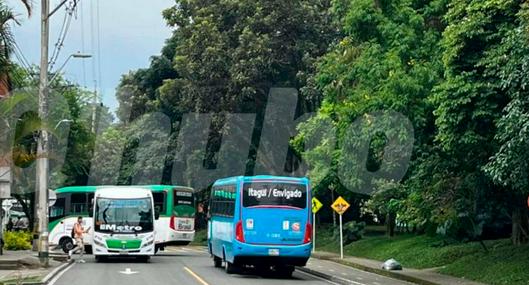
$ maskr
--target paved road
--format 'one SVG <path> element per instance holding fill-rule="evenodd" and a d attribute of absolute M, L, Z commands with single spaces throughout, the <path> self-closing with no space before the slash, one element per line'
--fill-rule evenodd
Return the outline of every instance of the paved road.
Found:
<path fill-rule="evenodd" d="M 254 285 L 267 284 L 305 284 L 309 285 L 324 284 L 337 284 L 297 270 L 291 279 L 278 279 L 250 273 L 246 275 L 228 275 L 222 269 L 214 268 L 211 259 L 204 249 L 196 248 L 171 248 L 162 256 L 156 256 L 152 258 L 150 263 L 143 263 L 132 260 L 111 260 L 106 263 L 96 263 L 93 257 L 87 256 L 84 264 L 76 263 L 68 270 L 51 281 L 50 285 L 94 285 L 98 284 L 121 285 L 165 285 L 169 284 L 210 285 L 229 285 L 250 284 Z M 368 285 L 408 285 L 410 284 L 398 281 L 334 264 L 323 261 L 311 260 L 310 266 L 322 270 L 333 270 L 349 281 L 343 284 Z"/>

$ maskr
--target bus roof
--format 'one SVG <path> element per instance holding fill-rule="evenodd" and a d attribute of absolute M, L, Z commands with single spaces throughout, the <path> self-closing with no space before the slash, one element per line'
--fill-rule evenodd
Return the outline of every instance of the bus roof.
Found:
<path fill-rule="evenodd" d="M 282 176 L 262 175 L 259 175 L 255 176 L 238 176 L 220 179 L 215 182 L 214 185 L 225 184 L 230 184 L 235 183 L 239 181 L 250 182 L 256 180 L 278 180 L 291 182 L 296 183 L 303 183 L 305 184 L 309 182 L 309 179 L 305 177 L 290 177 Z"/>
<path fill-rule="evenodd" d="M 96 195 L 100 195 L 100 198 L 120 199 L 122 198 L 127 199 L 136 198 L 151 197 L 151 191 L 144 187 L 138 187 L 134 186 L 128 187 L 127 191 L 114 191 L 118 188 L 125 188 L 123 187 L 119 187 L 106 187 L 98 188 Z"/>
<path fill-rule="evenodd" d="M 152 185 L 130 186 L 112 186 L 109 185 L 105 186 L 73 186 L 60 188 L 55 190 L 56 194 L 65 193 L 94 193 L 97 189 L 111 188 L 115 188 L 113 189 L 119 188 L 123 189 L 128 188 L 139 188 L 151 190 L 153 192 L 160 192 L 174 189 L 183 190 L 194 191 L 194 189 L 189 187 L 180 186 L 162 185 Z"/>

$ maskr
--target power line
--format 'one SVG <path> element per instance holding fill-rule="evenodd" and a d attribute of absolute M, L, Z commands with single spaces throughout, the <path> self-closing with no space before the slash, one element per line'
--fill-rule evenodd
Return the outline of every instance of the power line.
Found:
<path fill-rule="evenodd" d="M 97 85 L 96 66 L 96 56 L 98 57 L 95 52 L 96 51 L 95 34 L 95 22 L 94 1 L 90 1 L 90 24 L 91 44 L 91 51 L 92 55 L 96 55 L 92 57 L 92 79 L 94 83 L 94 90 L 97 91 L 98 89 Z"/>
<path fill-rule="evenodd" d="M 71 1 L 69 7 L 67 4 L 66 8 L 66 12 L 65 17 L 63 24 L 63 27 L 60 33 L 53 53 L 50 62 L 50 66 L 49 70 L 51 71 L 53 68 L 59 56 L 63 46 L 64 46 L 64 42 L 68 34 L 71 23 L 72 18 L 76 7 L 76 2 L 71 3 Z"/>
<path fill-rule="evenodd" d="M 65 29 L 67 20 L 68 18 L 68 13 L 65 13 L 64 15 L 62 24 L 60 29 L 59 36 L 56 43 L 55 42 L 55 47 L 52 53 L 50 63 L 54 63 L 53 62 L 53 58 L 54 59 L 58 49 L 58 47 L 61 41 L 61 39 Z M 54 64 L 50 64 L 52 65 Z"/>
<path fill-rule="evenodd" d="M 81 2 L 80 4 L 81 16 L 80 14 L 81 26 L 81 49 L 82 53 L 85 53 L 85 34 L 84 27 L 85 29 L 84 18 L 84 9 L 83 2 Z M 85 88 L 87 87 L 86 74 L 86 64 L 84 60 L 83 59 L 82 64 L 83 80 L 83 84 Z"/>
<path fill-rule="evenodd" d="M 19 62 L 20 61 L 22 65 L 29 69 L 31 69 L 31 65 L 27 59 L 24 55 L 24 54 L 21 49 L 16 42 L 13 43 L 15 55 L 20 56 Z"/>
<path fill-rule="evenodd" d="M 97 58 L 98 64 L 98 83 L 100 91 L 99 94 L 102 94 L 102 84 L 103 86 L 102 79 L 101 58 L 102 58 L 101 45 L 101 32 L 100 11 L 100 0 L 96 0 L 97 10 L 97 38 L 98 54 Z"/>

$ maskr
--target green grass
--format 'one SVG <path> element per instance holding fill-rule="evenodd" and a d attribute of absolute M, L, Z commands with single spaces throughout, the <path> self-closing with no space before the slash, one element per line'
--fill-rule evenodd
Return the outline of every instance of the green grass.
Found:
<path fill-rule="evenodd" d="M 195 236 L 193 242 L 189 245 L 199 246 L 203 246 L 207 245 L 207 232 L 204 228 L 203 230 L 198 230 L 195 232 Z"/>
<path fill-rule="evenodd" d="M 485 244 L 490 251 L 486 252 L 477 242 L 467 243 L 447 242 L 440 238 L 421 235 L 401 235 L 390 239 L 384 236 L 368 234 L 365 238 L 346 246 L 344 250 L 346 255 L 361 257 L 382 261 L 393 258 L 402 263 L 404 267 L 421 269 L 441 267 L 438 272 L 491 284 L 529 285 L 529 246 L 515 247 L 511 245 L 509 240 L 486 241 Z M 339 252 L 339 245 L 332 237 L 330 230 L 321 230 L 317 231 L 316 244 L 318 250 L 334 252 Z"/>
<path fill-rule="evenodd" d="M 8 285 L 15 284 L 13 285 L 22 284 L 28 284 L 37 283 L 41 282 L 43 277 L 35 276 L 31 276 L 33 277 L 19 278 L 14 278 L 0 281 L 0 284 L 4 285 Z"/>

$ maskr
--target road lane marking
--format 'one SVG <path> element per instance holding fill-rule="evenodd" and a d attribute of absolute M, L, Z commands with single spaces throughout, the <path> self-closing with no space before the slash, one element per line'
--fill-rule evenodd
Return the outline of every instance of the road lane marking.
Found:
<path fill-rule="evenodd" d="M 72 263 L 61 272 L 51 280 L 49 281 L 48 285 L 53 285 L 69 270 L 75 266 L 75 263 Z"/>
<path fill-rule="evenodd" d="M 140 272 L 132 271 L 131 268 L 126 268 L 125 271 L 120 271 L 119 273 L 127 275 L 130 275 L 139 273 Z"/>
<path fill-rule="evenodd" d="M 326 282 L 327 283 L 335 285 L 341 285 L 338 283 L 336 283 L 326 279 L 322 278 L 318 276 L 307 273 L 302 271 L 296 270 L 296 273 L 303 275 Z"/>
<path fill-rule="evenodd" d="M 185 267 L 183 267 L 185 271 L 186 271 L 200 283 L 203 285 L 210 285 L 199 276 L 190 269 L 189 268 L 184 266 Z"/>

